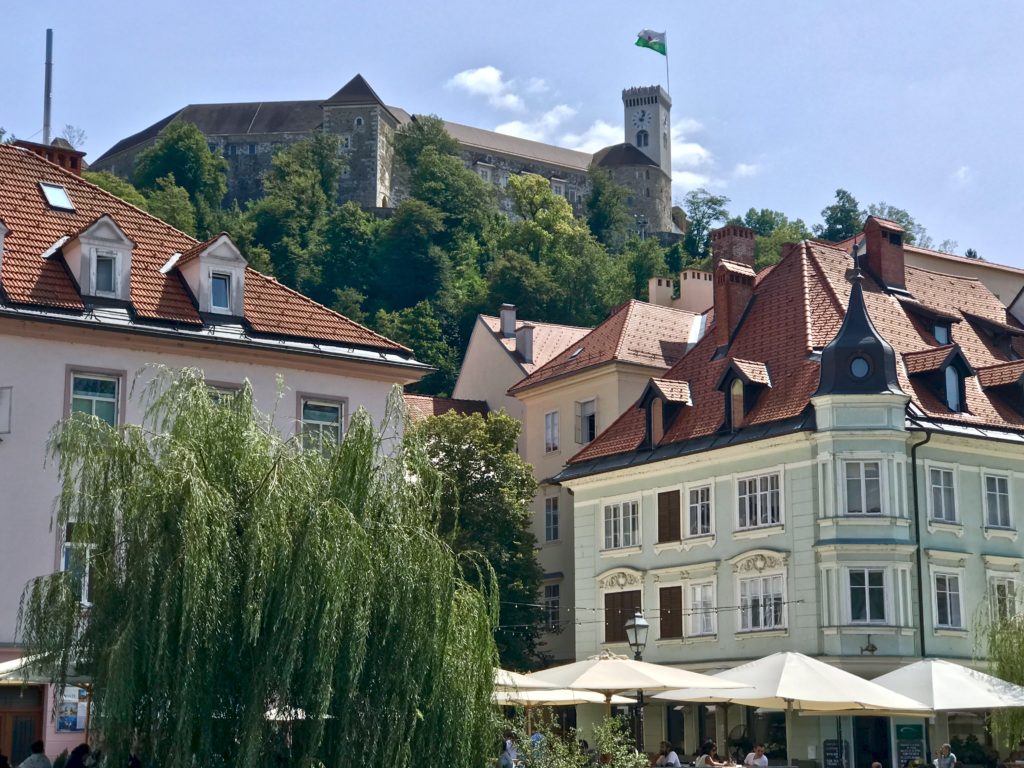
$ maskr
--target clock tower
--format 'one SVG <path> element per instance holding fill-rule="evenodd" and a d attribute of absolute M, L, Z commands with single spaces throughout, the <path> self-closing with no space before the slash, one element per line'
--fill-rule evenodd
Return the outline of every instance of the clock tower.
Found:
<path fill-rule="evenodd" d="M 624 117 L 625 142 L 637 148 L 657 164 L 666 175 L 671 179 L 671 123 L 670 119 L 671 99 L 664 89 L 659 86 L 626 88 L 622 93 Z"/>

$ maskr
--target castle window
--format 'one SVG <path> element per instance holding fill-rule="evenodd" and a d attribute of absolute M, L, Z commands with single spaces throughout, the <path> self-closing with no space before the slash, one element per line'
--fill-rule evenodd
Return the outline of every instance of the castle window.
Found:
<path fill-rule="evenodd" d="M 639 130 L 636 135 L 636 145 L 639 147 L 645 147 L 649 145 L 649 133 L 645 130 Z"/>
<path fill-rule="evenodd" d="M 251 155 L 255 155 L 257 152 L 257 145 L 255 144 L 249 144 L 248 147 L 248 154 Z"/>
<path fill-rule="evenodd" d="M 355 120 L 355 125 L 356 127 L 360 127 L 362 126 L 364 122 L 362 117 L 357 117 Z"/>
<path fill-rule="evenodd" d="M 237 146 L 234 144 L 226 144 L 227 156 L 235 156 L 237 152 Z"/>
<path fill-rule="evenodd" d="M 650 173 L 649 169 L 645 169 L 644 173 L 644 177 L 645 179 L 649 179 L 650 177 Z"/>
<path fill-rule="evenodd" d="M 341 135 L 339 145 L 340 149 L 349 149 L 351 146 L 351 137 L 348 135 Z"/>

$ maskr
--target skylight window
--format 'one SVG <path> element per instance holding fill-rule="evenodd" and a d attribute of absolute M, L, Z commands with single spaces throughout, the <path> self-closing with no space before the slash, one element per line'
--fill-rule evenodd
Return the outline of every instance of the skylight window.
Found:
<path fill-rule="evenodd" d="M 74 212 L 75 208 L 65 188 L 59 185 L 49 184 L 40 182 L 40 187 L 49 206 L 54 209 Z"/>
<path fill-rule="evenodd" d="M 580 347 L 578 348 L 572 352 L 569 358 L 570 360 L 574 359 L 582 353 L 583 349 L 584 348 Z"/>

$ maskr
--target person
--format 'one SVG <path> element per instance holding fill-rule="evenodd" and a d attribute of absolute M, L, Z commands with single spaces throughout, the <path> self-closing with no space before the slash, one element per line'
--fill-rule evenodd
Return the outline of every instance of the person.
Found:
<path fill-rule="evenodd" d="M 695 764 L 696 768 L 720 768 L 728 764 L 724 761 L 720 761 L 717 754 L 717 747 L 716 743 L 712 741 L 708 741 L 701 747 L 701 754 L 698 758 Z"/>
<path fill-rule="evenodd" d="M 90 748 L 86 743 L 82 743 L 74 748 L 71 752 L 68 760 L 65 765 L 65 768 L 86 768 L 88 758 L 90 754 Z"/>
<path fill-rule="evenodd" d="M 760 743 L 755 745 L 754 750 L 746 755 L 743 764 L 749 768 L 767 768 L 768 764 L 768 759 L 765 753 L 765 745 Z"/>
<path fill-rule="evenodd" d="M 881 763 L 876 761 L 877 762 L 872 762 L 871 767 L 872 768 L 882 768 L 882 764 Z"/>
<path fill-rule="evenodd" d="M 19 764 L 19 768 L 52 768 L 49 760 L 45 754 L 45 746 L 43 740 L 37 740 L 30 745 L 31 755 Z"/>
<path fill-rule="evenodd" d="M 681 768 L 681 763 L 677 753 L 668 741 L 663 741 L 660 743 L 659 754 L 655 762 L 655 766 L 665 766 L 671 768 Z"/>
<path fill-rule="evenodd" d="M 499 763 L 501 768 L 514 768 L 516 762 L 518 758 L 518 752 L 515 734 L 511 730 L 507 730 L 503 740 Z"/>
<path fill-rule="evenodd" d="M 934 763 L 935 768 L 955 768 L 957 761 L 956 755 L 952 753 L 950 744 L 944 743 L 941 747 L 935 758 Z"/>

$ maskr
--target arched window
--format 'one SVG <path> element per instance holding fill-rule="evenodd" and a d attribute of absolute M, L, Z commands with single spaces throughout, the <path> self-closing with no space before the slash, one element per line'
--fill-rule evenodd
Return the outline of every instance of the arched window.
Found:
<path fill-rule="evenodd" d="M 639 147 L 645 147 L 649 145 L 649 133 L 645 130 L 639 130 L 636 135 L 636 145 Z"/>
<path fill-rule="evenodd" d="M 962 403 L 960 383 L 960 376 L 955 368 L 951 365 L 946 367 L 945 372 L 945 385 L 946 403 L 949 409 L 954 412 L 958 412 L 962 410 Z"/>
<path fill-rule="evenodd" d="M 660 397 L 656 397 L 651 403 L 650 409 L 651 419 L 651 435 L 652 447 L 657 446 L 660 442 L 664 434 L 664 421 L 663 402 Z"/>
<path fill-rule="evenodd" d="M 362 117 L 358 117 L 355 119 L 355 123 L 356 127 L 359 127 L 363 125 L 363 119 Z"/>
<path fill-rule="evenodd" d="M 741 379 L 736 378 L 730 386 L 730 416 L 731 422 L 730 426 L 732 431 L 738 430 L 742 425 L 744 413 L 744 385 Z"/>

